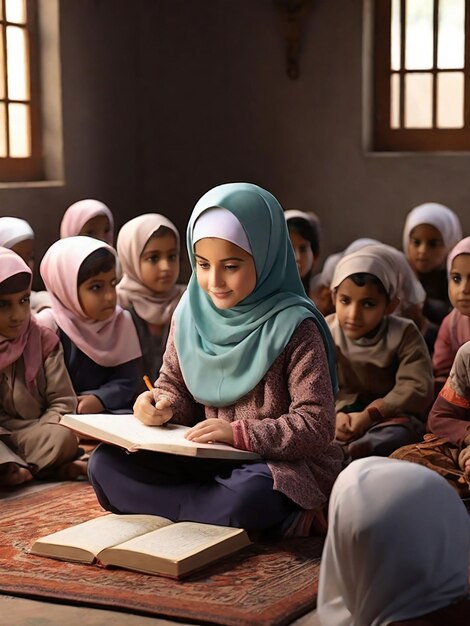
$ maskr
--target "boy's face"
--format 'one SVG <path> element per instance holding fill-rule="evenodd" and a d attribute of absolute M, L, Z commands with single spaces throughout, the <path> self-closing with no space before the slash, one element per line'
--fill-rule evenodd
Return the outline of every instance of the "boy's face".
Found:
<path fill-rule="evenodd" d="M 407 256 L 414 271 L 423 274 L 428 273 L 440 267 L 444 264 L 448 252 L 440 232 L 437 228 L 428 224 L 420 224 L 411 231 L 408 245 Z"/>
<path fill-rule="evenodd" d="M 85 223 L 82 228 L 79 234 L 80 235 L 88 236 L 102 241 L 104 242 L 108 242 L 109 235 L 110 229 L 110 224 L 108 218 L 104 215 L 99 215 L 92 218 Z"/>
<path fill-rule="evenodd" d="M 336 309 L 336 315 L 345 335 L 352 340 L 357 340 L 373 332 L 380 324 L 389 311 L 390 306 L 386 297 L 379 289 L 377 285 L 371 284 L 367 284 L 361 287 L 355 284 L 350 278 L 346 278 L 339 286 L 334 294 L 334 298 Z"/>
<path fill-rule="evenodd" d="M 0 336 L 4 337 L 9 340 L 14 340 L 20 335 L 24 327 L 25 322 L 30 316 L 30 288 L 13 294 L 0 295 Z"/>
<path fill-rule="evenodd" d="M 196 275 L 199 286 L 207 293 L 216 307 L 220 309 L 228 309 L 233 307 L 250 295 L 256 286 L 256 271 L 253 258 L 250 254 L 238 246 L 226 240 L 215 238 L 203 238 L 195 243 Z"/>
<path fill-rule="evenodd" d="M 140 258 L 140 276 L 144 285 L 155 293 L 164 293 L 170 290 L 176 282 L 180 269 L 178 249 L 175 235 L 168 233 L 160 237 L 152 237 L 145 246 Z"/>
<path fill-rule="evenodd" d="M 114 313 L 117 301 L 116 288 L 116 269 L 114 268 L 106 272 L 101 272 L 87 280 L 78 287 L 78 296 L 80 304 L 85 315 L 94 321 L 104 321 L 112 317 Z"/>
<path fill-rule="evenodd" d="M 466 316 L 470 317 L 470 254 L 461 254 L 453 259 L 450 275 L 449 284 L 449 297 L 453 306 L 461 313 Z"/>

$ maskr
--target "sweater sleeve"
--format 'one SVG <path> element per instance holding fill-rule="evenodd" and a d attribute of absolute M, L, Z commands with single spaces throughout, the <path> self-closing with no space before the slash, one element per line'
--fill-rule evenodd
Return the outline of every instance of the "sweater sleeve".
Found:
<path fill-rule="evenodd" d="M 45 409 L 40 419 L 41 422 L 58 422 L 61 416 L 67 413 L 75 413 L 77 405 L 77 400 L 64 360 L 63 352 L 61 344 L 58 344 L 57 348 L 50 353 L 45 360 L 43 365 L 46 384 L 46 396 L 44 400 Z"/>
<path fill-rule="evenodd" d="M 428 425 L 430 429 L 434 434 L 445 437 L 448 441 L 457 445 L 470 445 L 470 397 L 468 393 L 468 363 L 465 362 L 469 351 L 467 347 L 470 344 L 465 344 L 457 354 L 453 368 L 438 396 L 429 414 Z M 464 373 L 464 381 L 461 375 L 462 369 Z"/>
<path fill-rule="evenodd" d="M 204 416 L 204 411 L 202 406 L 196 402 L 186 386 L 182 374 L 174 341 L 174 320 L 172 320 L 162 364 L 154 393 L 157 398 L 159 395 L 164 396 L 171 402 L 173 413 L 172 422 L 181 424 L 191 426 L 198 422 L 200 418 Z"/>
<path fill-rule="evenodd" d="M 470 434 L 470 401 L 466 407 L 457 404 L 445 398 L 445 394 L 441 396 L 443 389 L 437 398 L 430 412 L 428 420 L 428 426 L 432 433 L 446 438 L 449 442 L 460 446 L 463 443 L 466 436 Z"/>
<path fill-rule="evenodd" d="M 370 406 L 376 407 L 385 419 L 399 416 L 403 414 L 410 414 L 424 419 L 426 415 L 433 398 L 434 383 L 430 356 L 423 338 L 415 324 L 410 324 L 405 331 L 397 352 L 398 366 L 395 377 L 395 384 L 391 391 L 382 398 L 374 401 Z"/>
<path fill-rule="evenodd" d="M 284 358 L 288 392 L 290 397 L 290 404 L 288 412 L 272 418 L 239 420 L 232 422 L 235 446 L 257 452 L 264 459 L 293 461 L 310 457 L 325 451 L 333 440 L 335 429 L 335 416 L 334 399 L 325 348 L 316 324 L 310 320 L 305 320 L 295 331 L 285 350 L 279 358 Z"/>
<path fill-rule="evenodd" d="M 449 374 L 454 360 L 454 356 L 451 345 L 451 338 L 450 333 L 451 319 L 450 315 L 447 315 L 440 326 L 434 346 L 434 351 L 432 359 L 434 374 L 436 378 L 445 380 Z"/>

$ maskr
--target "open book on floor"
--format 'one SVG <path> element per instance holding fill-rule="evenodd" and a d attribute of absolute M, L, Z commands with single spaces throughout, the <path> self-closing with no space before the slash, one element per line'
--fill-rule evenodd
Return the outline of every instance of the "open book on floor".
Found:
<path fill-rule="evenodd" d="M 241 529 L 191 522 L 180 522 L 174 523 L 165 518 L 151 515 L 122 515 L 108 514 L 46 536 L 36 540 L 30 550 L 32 554 L 69 561 L 87 564 L 91 564 L 97 561 L 103 565 L 119 567 L 142 572 L 178 578 L 188 574 L 235 552 L 249 545 L 250 541 L 245 530 Z"/>
<path fill-rule="evenodd" d="M 216 458 L 232 460 L 251 460 L 260 458 L 258 454 L 251 452 L 237 449 L 231 446 L 220 443 L 207 444 L 191 442 L 183 437 L 189 427 L 173 424 L 167 424 L 163 426 L 146 426 L 131 414 L 112 415 L 108 414 L 67 414 L 62 417 L 60 423 L 81 434 L 134 451 L 142 449 L 173 454 L 206 458 Z"/>

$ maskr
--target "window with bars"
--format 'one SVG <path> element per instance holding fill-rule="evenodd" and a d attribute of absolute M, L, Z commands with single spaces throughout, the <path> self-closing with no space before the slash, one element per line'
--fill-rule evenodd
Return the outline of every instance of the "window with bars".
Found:
<path fill-rule="evenodd" d="M 42 177 L 42 170 L 39 121 L 39 91 L 36 2 L 32 0 L 0 0 L 0 181 L 13 181 L 36 180 Z"/>
<path fill-rule="evenodd" d="M 442 150 L 470 150 L 470 91 L 469 0 L 377 0 L 375 4 L 375 58 L 374 149 L 379 150 L 427 151 Z"/>

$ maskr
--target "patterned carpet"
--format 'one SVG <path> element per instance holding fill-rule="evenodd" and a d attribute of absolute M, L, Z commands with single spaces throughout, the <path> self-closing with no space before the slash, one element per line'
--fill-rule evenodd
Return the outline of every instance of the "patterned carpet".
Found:
<path fill-rule="evenodd" d="M 67 563 L 30 555 L 28 550 L 36 538 L 97 516 L 103 514 L 88 483 L 61 483 L 39 491 L 26 492 L 14 498 L 2 499 L 0 510 L 0 593 L 110 609 L 210 624 L 233 626 L 284 626 L 315 607 L 318 578 L 318 569 L 322 545 L 321 539 L 293 539 L 274 544 L 256 544 L 181 581 L 122 570 Z"/>

